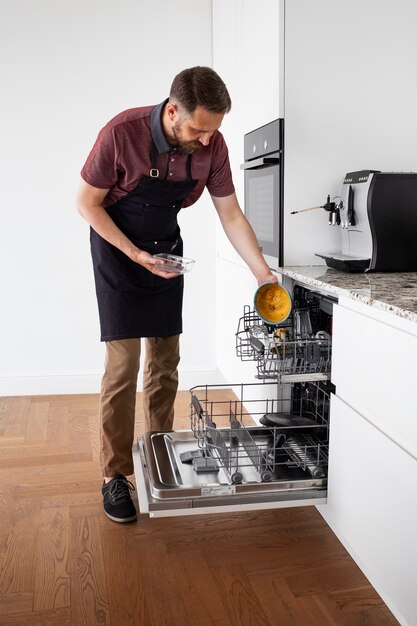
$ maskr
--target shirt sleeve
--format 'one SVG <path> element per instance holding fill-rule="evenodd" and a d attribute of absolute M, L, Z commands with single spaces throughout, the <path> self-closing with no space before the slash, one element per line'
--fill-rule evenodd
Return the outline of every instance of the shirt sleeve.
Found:
<path fill-rule="evenodd" d="M 108 189 L 115 185 L 118 177 L 117 170 L 117 152 L 114 128 L 108 124 L 101 130 L 93 147 L 81 171 L 82 178 L 89 184 L 97 188 L 104 189 Z"/>
<path fill-rule="evenodd" d="M 213 147 L 212 164 L 209 176 L 206 185 L 210 194 L 216 197 L 225 197 L 232 194 L 235 190 L 232 178 L 227 146 L 221 133 L 219 131 L 216 135 Z"/>

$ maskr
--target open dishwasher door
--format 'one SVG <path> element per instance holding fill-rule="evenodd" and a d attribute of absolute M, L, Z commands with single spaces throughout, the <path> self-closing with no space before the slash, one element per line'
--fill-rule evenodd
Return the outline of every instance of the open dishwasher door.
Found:
<path fill-rule="evenodd" d="M 325 376 L 316 376 L 321 380 L 311 381 L 311 373 L 307 380 L 300 380 L 300 376 L 291 377 L 292 382 L 275 381 L 249 384 L 195 387 L 191 390 L 190 411 L 191 429 L 187 430 L 147 433 L 135 443 L 133 453 L 140 511 L 153 517 L 236 511 L 322 504 L 326 502 L 327 488 L 329 399 L 332 386 Z"/>

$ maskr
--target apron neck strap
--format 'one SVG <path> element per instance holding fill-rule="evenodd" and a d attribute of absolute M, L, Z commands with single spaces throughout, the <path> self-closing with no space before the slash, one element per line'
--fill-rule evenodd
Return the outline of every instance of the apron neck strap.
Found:
<path fill-rule="evenodd" d="M 188 180 L 192 180 L 191 165 L 191 159 L 192 155 L 188 153 L 187 158 L 186 164 L 187 178 Z"/>

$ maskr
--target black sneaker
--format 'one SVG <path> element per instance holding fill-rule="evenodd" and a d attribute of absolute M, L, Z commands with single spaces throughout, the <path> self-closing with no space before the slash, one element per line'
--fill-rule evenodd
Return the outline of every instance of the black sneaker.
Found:
<path fill-rule="evenodd" d="M 107 484 L 103 484 L 102 489 L 103 501 L 105 514 L 112 520 L 116 522 L 128 522 L 136 520 L 136 510 L 131 498 L 130 492 L 135 490 L 134 485 L 129 481 L 122 474 L 118 474 L 111 479 Z"/>

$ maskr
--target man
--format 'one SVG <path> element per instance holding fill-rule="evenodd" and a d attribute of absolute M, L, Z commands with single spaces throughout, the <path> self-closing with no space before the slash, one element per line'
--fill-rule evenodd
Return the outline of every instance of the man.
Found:
<path fill-rule="evenodd" d="M 218 129 L 231 106 L 230 96 L 221 78 L 209 67 L 194 67 L 181 72 L 174 79 L 168 99 L 159 105 L 130 109 L 119 114 L 102 129 L 82 170 L 77 202 L 78 211 L 90 225 L 90 238 L 101 330 L 101 340 L 106 342 L 106 359 L 100 399 L 102 433 L 103 501 L 106 515 L 117 523 L 136 520 L 136 511 L 130 495 L 133 486 L 125 477 L 133 473 L 132 450 L 134 430 L 136 390 L 142 337 L 147 342 L 143 379 L 143 399 L 146 429 L 157 431 L 173 429 L 174 403 L 178 384 L 179 336 L 182 331 L 183 276 L 165 271 L 163 261 L 154 258 L 155 253 L 166 252 L 181 255 L 183 249 L 177 218 L 179 210 L 196 202 L 207 186 L 226 235 L 260 283 L 276 280 L 264 260 L 252 230 L 241 210 L 234 192 L 226 144 Z"/>

